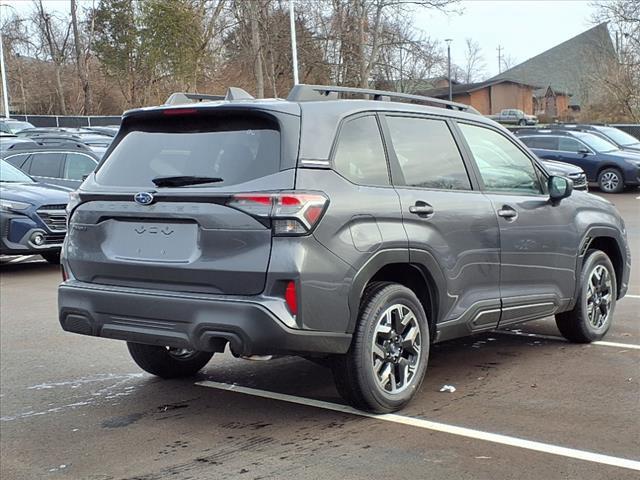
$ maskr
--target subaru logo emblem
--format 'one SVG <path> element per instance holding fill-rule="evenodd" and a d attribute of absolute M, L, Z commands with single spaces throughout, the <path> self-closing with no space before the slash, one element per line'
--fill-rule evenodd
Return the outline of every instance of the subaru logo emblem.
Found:
<path fill-rule="evenodd" d="M 152 194 L 147 192 L 140 192 L 136 194 L 135 193 L 134 200 L 135 202 L 142 205 L 149 205 L 153 202 L 154 198 Z"/>

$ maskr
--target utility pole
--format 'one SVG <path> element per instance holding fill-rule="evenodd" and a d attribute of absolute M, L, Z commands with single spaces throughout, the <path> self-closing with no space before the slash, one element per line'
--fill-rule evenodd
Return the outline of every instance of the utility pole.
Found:
<path fill-rule="evenodd" d="M 452 101 L 452 88 L 451 67 L 451 50 L 450 46 L 451 46 L 452 39 L 448 38 L 450 39 L 444 39 L 447 44 L 448 66 L 448 78 L 449 96 L 448 94 L 449 101 Z"/>
<path fill-rule="evenodd" d="M 9 99 L 7 81 L 5 65 L 3 47 L 2 34 L 0 30 L 0 71 L 2 82 L 3 104 L 4 111 L 6 119 L 10 118 L 9 105 Z"/>
<path fill-rule="evenodd" d="M 500 44 L 497 48 L 498 54 L 498 70 L 500 74 L 502 70 L 502 54 L 503 48 Z"/>
<path fill-rule="evenodd" d="M 290 31 L 291 38 L 291 42 L 293 65 L 293 69 L 294 85 L 299 84 L 298 67 L 296 34 L 295 23 L 294 4 L 294 0 L 289 0 Z"/>

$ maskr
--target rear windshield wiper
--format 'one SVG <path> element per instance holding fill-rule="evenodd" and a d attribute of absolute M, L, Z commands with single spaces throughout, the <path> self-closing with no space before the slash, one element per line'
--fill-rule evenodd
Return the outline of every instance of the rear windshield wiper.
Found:
<path fill-rule="evenodd" d="M 216 183 L 224 181 L 222 178 L 218 177 L 190 176 L 170 176 L 166 177 L 157 177 L 152 179 L 152 182 L 159 187 L 177 187 L 210 183 Z"/>

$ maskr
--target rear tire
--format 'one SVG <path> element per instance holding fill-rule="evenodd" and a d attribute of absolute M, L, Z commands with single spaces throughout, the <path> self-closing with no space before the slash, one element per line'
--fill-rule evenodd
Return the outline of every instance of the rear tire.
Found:
<path fill-rule="evenodd" d="M 60 253 L 59 251 L 57 252 L 45 252 L 40 254 L 48 263 L 53 264 L 59 264 L 60 262 Z"/>
<path fill-rule="evenodd" d="M 188 377 L 194 375 L 206 365 L 213 356 L 213 352 L 193 351 L 189 351 L 185 349 L 170 349 L 166 347 L 127 342 L 127 346 L 131 356 L 137 365 L 144 370 L 149 373 L 166 379 Z"/>
<path fill-rule="evenodd" d="M 580 278 L 580 288 L 577 295 L 577 300 L 573 310 L 556 315 L 556 323 L 559 330 L 567 340 L 577 343 L 588 343 L 602 339 L 606 334 L 612 322 L 616 304 L 617 288 L 615 273 L 613 266 L 609 258 L 603 251 L 593 249 L 586 253 Z"/>
<path fill-rule="evenodd" d="M 622 173 L 619 169 L 615 168 L 606 168 L 600 172 L 597 179 L 599 188 L 602 191 L 606 193 L 621 193 L 624 189 L 624 178 Z"/>
<path fill-rule="evenodd" d="M 426 372 L 430 342 L 427 318 L 422 305 L 413 291 L 397 283 L 376 282 L 366 289 L 361 302 L 358 322 L 350 349 L 346 354 L 335 357 L 332 367 L 337 389 L 343 398 L 356 408 L 377 413 L 393 412 L 405 406 L 420 387 Z"/>

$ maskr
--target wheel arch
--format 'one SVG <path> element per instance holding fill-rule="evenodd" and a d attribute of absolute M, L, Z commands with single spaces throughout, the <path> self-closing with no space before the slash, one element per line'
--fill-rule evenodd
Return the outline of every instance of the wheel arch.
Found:
<path fill-rule="evenodd" d="M 617 298 L 621 297 L 624 275 L 625 260 L 624 249 L 618 232 L 614 229 L 607 227 L 592 227 L 584 236 L 580 246 L 576 276 L 576 287 L 575 291 L 578 292 L 580 287 L 579 282 L 584 258 L 588 250 L 593 249 L 597 249 L 603 251 L 609 258 L 613 265 L 616 277 Z M 575 303 L 575 297 L 572 305 Z"/>

